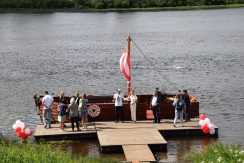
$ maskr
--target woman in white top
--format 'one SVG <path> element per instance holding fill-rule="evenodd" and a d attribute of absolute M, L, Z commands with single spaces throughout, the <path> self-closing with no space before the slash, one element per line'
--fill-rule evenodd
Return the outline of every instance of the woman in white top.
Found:
<path fill-rule="evenodd" d="M 138 99 L 136 95 L 135 96 L 135 92 L 136 91 L 132 90 L 131 89 L 130 96 L 126 99 L 130 101 L 131 116 L 132 122 L 133 123 L 137 122 L 136 121 L 136 104 L 138 101 Z"/>

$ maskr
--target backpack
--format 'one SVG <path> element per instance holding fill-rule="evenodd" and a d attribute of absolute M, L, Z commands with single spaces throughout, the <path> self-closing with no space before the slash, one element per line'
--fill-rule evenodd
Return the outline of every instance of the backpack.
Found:
<path fill-rule="evenodd" d="M 181 100 L 177 100 L 176 107 L 177 112 L 178 111 L 182 111 L 183 109 L 183 104 Z"/>

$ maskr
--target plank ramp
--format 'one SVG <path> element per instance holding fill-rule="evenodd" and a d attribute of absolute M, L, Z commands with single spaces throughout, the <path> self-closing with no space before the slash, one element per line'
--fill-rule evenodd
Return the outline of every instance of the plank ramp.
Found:
<path fill-rule="evenodd" d="M 154 156 L 149 147 L 147 146 L 149 145 L 123 145 L 122 147 L 127 161 L 132 162 L 136 161 L 143 162 L 154 162 L 156 161 Z"/>

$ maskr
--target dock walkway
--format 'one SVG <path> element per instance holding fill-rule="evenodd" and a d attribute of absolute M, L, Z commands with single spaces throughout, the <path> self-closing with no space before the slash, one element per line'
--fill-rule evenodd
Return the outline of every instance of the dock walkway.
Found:
<path fill-rule="evenodd" d="M 163 136 L 211 136 L 218 137 L 218 129 L 215 125 L 215 135 L 204 134 L 201 129 L 200 125 L 198 123 L 199 119 L 195 119 L 190 122 L 185 122 L 183 127 L 180 127 L 178 123 L 174 128 L 172 120 L 165 120 L 160 123 L 153 123 L 150 121 L 139 121 L 136 123 L 132 123 L 128 121 L 124 123 L 104 122 L 93 122 L 89 123 L 88 129 L 79 131 L 72 132 L 70 124 L 66 124 L 67 128 L 63 131 L 59 129 L 58 124 L 53 124 L 51 129 L 44 129 L 42 125 L 38 125 L 34 134 L 35 140 L 77 140 L 93 138 L 93 139 L 98 138 L 100 146 L 102 152 L 124 152 L 127 161 L 131 161 L 135 160 L 144 162 L 152 162 L 156 161 L 152 153 L 152 152 L 159 151 L 167 151 L 167 143 Z M 139 152 L 141 154 L 136 154 Z"/>

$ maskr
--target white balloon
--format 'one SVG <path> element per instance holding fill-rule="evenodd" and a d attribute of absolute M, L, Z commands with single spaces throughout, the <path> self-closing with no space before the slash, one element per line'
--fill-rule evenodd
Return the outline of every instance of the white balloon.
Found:
<path fill-rule="evenodd" d="M 16 120 L 15 124 L 20 124 L 22 122 L 20 120 Z"/>
<path fill-rule="evenodd" d="M 204 120 L 200 120 L 199 123 L 201 126 L 205 125 L 205 121 Z"/>
<path fill-rule="evenodd" d="M 26 129 L 25 130 L 25 134 L 30 134 L 30 129 L 28 128 Z"/>
<path fill-rule="evenodd" d="M 214 128 L 210 129 L 210 132 L 208 132 L 212 135 L 215 134 L 215 129 Z"/>
<path fill-rule="evenodd" d="M 14 124 L 13 127 L 14 131 L 17 127 L 16 124 Z"/>
<path fill-rule="evenodd" d="M 205 120 L 204 120 L 206 124 L 210 125 L 209 124 L 211 123 L 209 118 L 205 118 Z"/>
<path fill-rule="evenodd" d="M 24 129 L 25 125 L 22 121 L 19 126 L 21 129 Z"/>
<path fill-rule="evenodd" d="M 213 124 L 211 123 L 207 125 L 209 126 L 208 127 L 210 130 L 214 128 Z"/>

